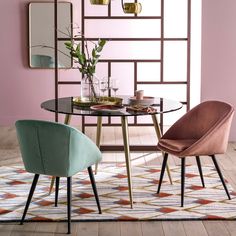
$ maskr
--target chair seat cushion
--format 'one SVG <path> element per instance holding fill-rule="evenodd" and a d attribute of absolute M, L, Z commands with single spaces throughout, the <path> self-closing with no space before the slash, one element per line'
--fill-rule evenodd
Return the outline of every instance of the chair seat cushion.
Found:
<path fill-rule="evenodd" d="M 182 139 L 178 140 L 170 139 L 161 139 L 159 142 L 159 146 L 162 147 L 163 147 L 167 150 L 165 151 L 170 150 L 172 152 L 181 152 L 189 147 L 198 140 L 194 139 Z"/>

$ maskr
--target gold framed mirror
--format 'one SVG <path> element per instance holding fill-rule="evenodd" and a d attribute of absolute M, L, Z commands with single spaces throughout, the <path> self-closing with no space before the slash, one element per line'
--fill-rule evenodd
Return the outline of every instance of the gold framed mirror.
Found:
<path fill-rule="evenodd" d="M 29 17 L 29 64 L 30 68 L 46 69 L 55 68 L 54 51 L 54 2 L 31 2 L 28 9 Z M 58 38 L 60 39 L 58 42 L 58 68 L 71 68 L 73 61 L 64 44 L 68 39 L 72 34 L 73 14 L 73 7 L 72 3 L 68 2 L 58 2 Z M 65 39 L 63 42 L 63 37 Z"/>

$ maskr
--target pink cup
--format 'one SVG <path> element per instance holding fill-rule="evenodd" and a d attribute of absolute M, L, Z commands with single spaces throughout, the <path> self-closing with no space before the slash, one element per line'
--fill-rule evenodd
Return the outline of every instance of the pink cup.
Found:
<path fill-rule="evenodd" d="M 142 100 L 143 99 L 144 91 L 145 90 L 137 90 L 135 93 L 137 101 L 138 100 Z"/>

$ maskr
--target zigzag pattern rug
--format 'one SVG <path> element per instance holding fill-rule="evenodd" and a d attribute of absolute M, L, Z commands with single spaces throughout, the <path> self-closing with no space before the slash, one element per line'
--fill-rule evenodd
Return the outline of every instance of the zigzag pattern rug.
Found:
<path fill-rule="evenodd" d="M 203 170 L 206 188 L 202 188 L 197 166 L 186 166 L 186 172 L 185 205 L 182 209 L 180 206 L 180 166 L 171 167 L 171 171 L 174 184 L 170 185 L 166 175 L 162 185 L 161 194 L 157 195 L 156 193 L 160 169 L 160 166 L 133 166 L 132 171 L 134 202 L 134 209 L 130 209 L 128 194 L 126 170 L 123 165 L 115 167 L 111 165 L 100 165 L 98 174 L 95 176 L 103 214 L 99 215 L 89 179 L 87 171 L 79 173 L 73 177 L 72 197 L 72 220 L 74 221 L 141 220 L 193 220 L 216 219 L 236 219 L 236 194 L 228 183 L 227 184 L 233 200 L 228 200 L 226 194 L 215 170 L 212 166 L 204 166 Z M 19 221 L 21 217 L 31 184 L 33 175 L 24 171 L 23 166 L 15 166 L 13 167 L 0 167 L 0 221 Z M 61 178 L 58 207 L 54 207 L 54 194 L 48 195 L 50 181 L 50 177 L 41 175 L 34 194 L 33 200 L 27 213 L 26 220 L 35 221 L 63 221 L 67 219 L 66 210 L 66 178 Z"/>

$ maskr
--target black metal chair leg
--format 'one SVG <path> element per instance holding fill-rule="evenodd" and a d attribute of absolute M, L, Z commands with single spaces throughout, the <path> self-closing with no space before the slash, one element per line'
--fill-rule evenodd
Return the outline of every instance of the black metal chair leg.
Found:
<path fill-rule="evenodd" d="M 203 174 L 201 166 L 201 164 L 199 156 L 196 156 L 196 160 L 198 167 L 198 169 L 199 171 L 202 184 L 203 187 L 205 187 L 204 178 L 203 179 Z"/>
<path fill-rule="evenodd" d="M 216 169 L 220 178 L 224 188 L 229 200 L 231 200 L 231 198 L 226 185 L 222 174 L 219 167 L 215 157 L 215 155 L 213 155 L 211 156 Z"/>
<path fill-rule="evenodd" d="M 57 207 L 58 203 L 58 197 L 59 189 L 60 177 L 56 177 L 56 184 L 55 188 L 56 186 L 55 191 L 55 207 Z"/>
<path fill-rule="evenodd" d="M 163 178 L 166 167 L 167 162 L 168 158 L 168 153 L 165 153 L 163 161 L 162 166 L 160 177 L 158 187 L 157 193 L 158 195 L 160 191 Z"/>
<path fill-rule="evenodd" d="M 181 160 L 181 207 L 185 206 L 184 205 L 184 195 L 185 179 L 185 157 L 182 157 Z"/>
<path fill-rule="evenodd" d="M 38 181 L 39 175 L 40 174 L 35 174 L 31 187 L 28 197 L 25 207 L 22 218 L 20 224 L 22 225 L 24 221 L 26 214 L 32 198 L 34 191 Z"/>
<path fill-rule="evenodd" d="M 71 232 L 71 193 L 72 177 L 67 177 L 67 207 L 68 223 L 68 233 L 66 234 L 70 234 Z"/>
<path fill-rule="evenodd" d="M 97 191 L 96 184 L 93 173 L 92 168 L 91 166 L 87 168 L 88 170 L 89 175 L 92 186 L 96 201 L 99 213 L 99 214 L 103 214 L 102 213 L 100 205 L 99 197 Z"/>

